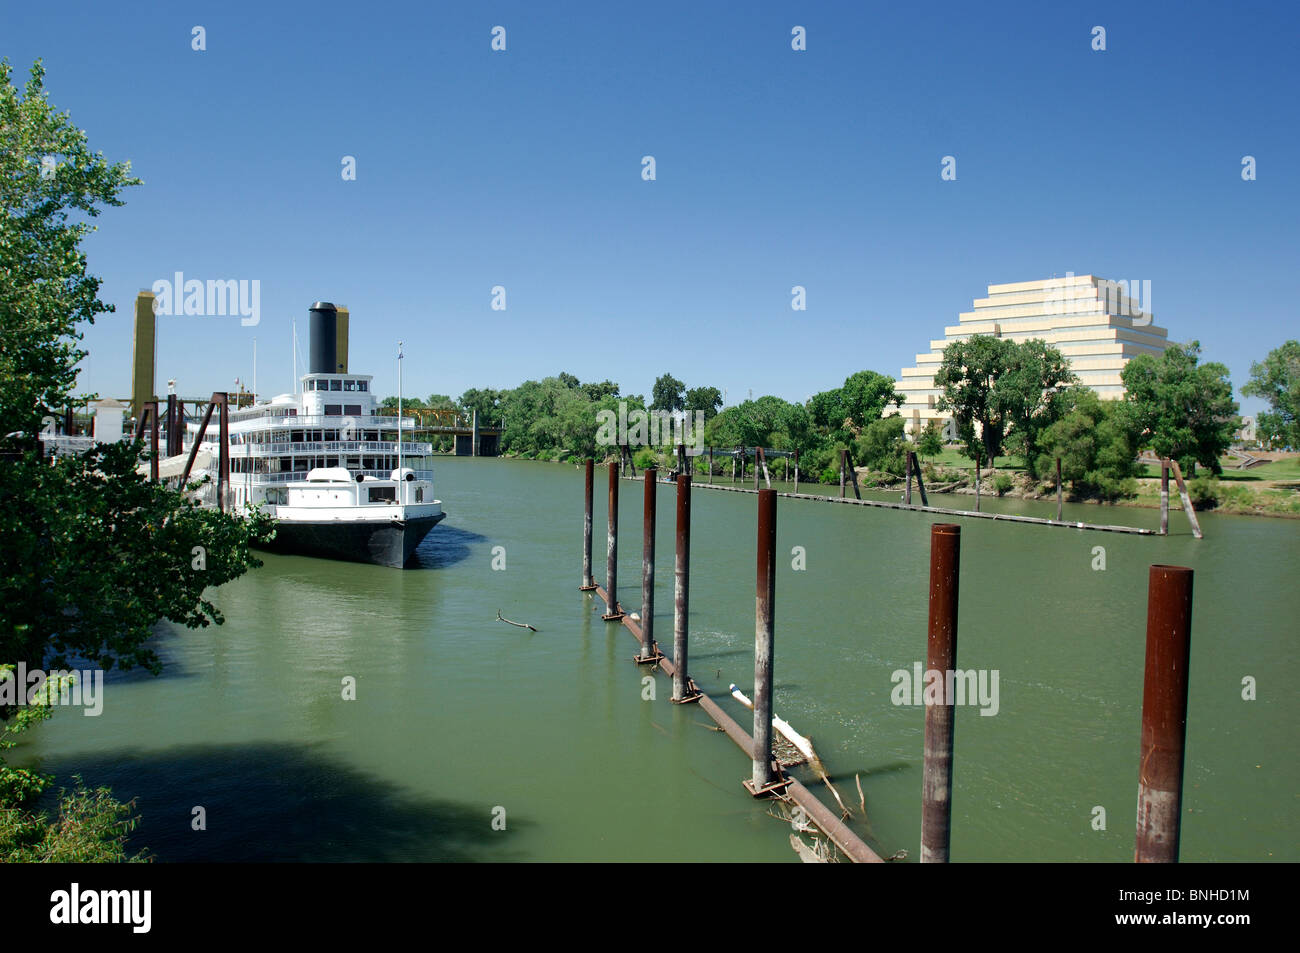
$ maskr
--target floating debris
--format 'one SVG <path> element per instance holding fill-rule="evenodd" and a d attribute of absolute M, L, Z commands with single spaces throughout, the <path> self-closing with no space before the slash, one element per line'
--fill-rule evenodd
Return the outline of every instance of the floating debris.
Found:
<path fill-rule="evenodd" d="M 810 739 L 798 733 L 795 729 L 782 719 L 773 715 L 772 722 L 773 726 L 782 737 L 800 753 L 810 766 L 820 775 L 824 776 L 826 772 L 821 760 L 814 750 Z M 732 696 L 745 707 L 752 711 L 754 706 L 752 701 L 733 683 L 728 686 Z"/>
<path fill-rule="evenodd" d="M 534 632 L 539 631 L 531 625 L 512 621 L 503 617 L 500 608 L 498 611 L 497 620 L 517 627 L 526 628 Z"/>
<path fill-rule="evenodd" d="M 790 842 L 792 847 L 803 863 L 827 863 L 828 861 L 823 858 L 812 848 L 808 847 L 798 835 L 792 833 L 790 835 Z"/>

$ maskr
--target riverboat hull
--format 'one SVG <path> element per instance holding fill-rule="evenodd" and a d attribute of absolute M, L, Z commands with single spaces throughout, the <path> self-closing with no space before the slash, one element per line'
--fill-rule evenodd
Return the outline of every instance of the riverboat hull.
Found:
<path fill-rule="evenodd" d="M 277 520 L 275 538 L 261 547 L 273 552 L 367 563 L 395 568 L 403 568 L 410 562 L 415 550 L 433 528 L 447 515 L 440 513 L 434 515 L 409 518 L 405 520 L 331 520 L 325 521 Z"/>

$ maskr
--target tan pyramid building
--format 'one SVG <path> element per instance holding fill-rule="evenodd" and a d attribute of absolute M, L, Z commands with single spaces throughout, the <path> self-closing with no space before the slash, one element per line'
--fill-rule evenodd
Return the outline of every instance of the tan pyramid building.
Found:
<path fill-rule="evenodd" d="M 1138 294 L 1138 282 L 1110 281 L 1090 275 L 1075 276 L 1071 273 L 1066 277 L 988 286 L 987 297 L 974 299 L 972 311 L 959 313 L 959 324 L 945 327 L 945 338 L 930 341 L 930 352 L 918 354 L 916 366 L 903 369 L 896 388 L 906 399 L 899 412 L 906 418 L 908 433 L 924 427 L 931 418 L 943 421 L 948 438 L 956 437 L 950 419 L 935 407 L 942 390 L 935 387 L 934 376 L 941 364 L 944 349 L 952 341 L 965 340 L 976 334 L 990 334 L 1019 342 L 1038 337 L 1060 350 L 1081 382 L 1105 399 L 1118 399 L 1125 393 L 1119 374 L 1126 363 L 1139 354 L 1161 355 L 1168 345 L 1167 331 L 1155 325 L 1150 310 L 1150 282 L 1143 282 L 1143 293 Z"/>

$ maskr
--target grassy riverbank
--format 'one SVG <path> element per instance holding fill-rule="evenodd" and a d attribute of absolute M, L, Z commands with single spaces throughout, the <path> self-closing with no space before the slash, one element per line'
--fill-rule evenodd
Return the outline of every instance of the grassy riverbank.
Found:
<path fill-rule="evenodd" d="M 1275 460 L 1244 470 L 1235 468 L 1237 461 L 1225 458 L 1223 472 L 1217 476 L 1205 473 L 1188 479 L 1189 493 L 1197 510 L 1210 510 L 1231 514 L 1300 518 L 1300 454 Z M 997 469 L 985 468 L 981 493 L 1031 499 L 1054 498 L 1055 490 L 1050 484 L 1032 480 L 1014 457 L 999 458 Z M 1147 464 L 1140 468 L 1136 478 L 1134 495 L 1108 500 L 1072 494 L 1067 486 L 1065 498 L 1068 502 L 1158 508 L 1160 499 L 1160 467 L 1154 464 Z M 946 477 L 964 472 L 966 485 L 954 488 L 951 492 L 974 493 L 969 477 L 975 464 L 955 449 L 948 448 L 934 461 L 936 481 L 942 485 Z M 1171 476 L 1172 506 L 1178 507 L 1177 491 Z"/>

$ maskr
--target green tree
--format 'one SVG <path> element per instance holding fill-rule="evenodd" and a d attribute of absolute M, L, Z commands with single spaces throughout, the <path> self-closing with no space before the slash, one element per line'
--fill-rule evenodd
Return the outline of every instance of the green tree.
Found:
<path fill-rule="evenodd" d="M 200 507 L 179 490 L 147 481 L 137 470 L 143 443 L 99 444 L 83 454 L 42 461 L 31 440 L 10 444 L 0 462 L 0 661 L 61 670 L 74 658 L 104 668 L 141 666 L 156 674 L 162 665 L 147 643 L 160 619 L 200 628 L 223 619 L 203 593 L 259 565 L 249 545 L 270 535 L 269 519 L 259 514 L 247 519 Z M 0 61 L 0 355 L 0 434 L 20 430 L 31 435 L 44 412 L 65 403 L 77 377 L 82 327 L 112 309 L 98 299 L 99 279 L 88 274 L 80 243 L 93 228 L 80 217 L 95 218 L 103 207 L 121 205 L 120 191 L 137 183 L 126 164 L 110 164 L 87 148 L 86 135 L 47 102 L 40 62 L 35 64 L 21 97 L 11 83 L 9 63 Z M 0 850 L 7 853 L 36 845 L 36 856 L 97 859 L 89 844 L 100 844 L 112 857 L 117 808 L 95 793 L 63 801 L 73 813 L 52 828 L 39 816 L 25 813 L 26 805 L 51 779 L 0 765 L 0 806 L 5 812 Z M 22 707 L 0 709 L 6 736 L 29 726 L 37 715 Z"/>
<path fill-rule="evenodd" d="M 900 415 L 875 419 L 865 427 L 861 435 L 854 443 L 854 457 L 857 464 L 896 475 L 903 475 L 905 471 L 905 455 L 909 447 L 905 435 L 905 421 Z"/>
<path fill-rule="evenodd" d="M 901 406 L 903 398 L 895 389 L 895 379 L 869 370 L 863 370 L 848 376 L 841 388 L 842 405 L 848 419 L 855 427 L 861 429 L 880 418 L 891 403 L 896 407 Z"/>
<path fill-rule="evenodd" d="M 268 529 L 265 521 L 246 521 L 198 507 L 175 490 L 145 481 L 136 471 L 140 449 L 138 444 L 99 445 L 85 454 L 42 463 L 30 450 L 0 464 L 0 660 L 38 664 L 50 654 L 55 665 L 72 655 L 105 665 L 143 665 L 156 672 L 158 660 L 143 644 L 161 617 L 199 626 L 221 618 L 201 593 L 258 564 L 247 547 Z M 0 359 L 6 371 L 0 383 L 0 416 L 4 428 L 32 427 L 49 408 L 62 404 L 76 380 L 81 326 L 111 309 L 96 298 L 100 279 L 88 274 L 80 243 L 91 229 L 84 223 L 69 224 L 70 211 L 96 217 L 101 206 L 121 206 L 120 190 L 137 183 L 126 165 L 111 165 L 88 149 L 85 134 L 48 103 L 43 86 L 43 68 L 36 62 L 22 98 L 11 84 L 9 63 L 0 61 L 1 196 L 0 245 Z M 191 569 L 193 547 L 204 549 L 206 570 Z"/>
<path fill-rule="evenodd" d="M 814 425 L 829 433 L 845 432 L 848 415 L 843 399 L 842 388 L 836 388 L 814 394 L 808 401 L 807 408 Z"/>
<path fill-rule="evenodd" d="M 825 438 L 816 432 L 807 408 L 800 404 L 783 402 L 779 427 L 769 435 L 769 446 L 775 449 L 790 450 L 798 450 L 801 454 L 811 451 L 817 446 L 825 442 Z"/>
<path fill-rule="evenodd" d="M 723 402 L 722 393 L 715 387 L 698 387 L 687 390 L 685 397 L 684 408 L 687 413 L 703 412 L 706 423 L 717 415 Z"/>
<path fill-rule="evenodd" d="M 744 446 L 748 447 L 761 446 L 777 449 L 806 450 L 810 441 L 811 423 L 805 408 L 771 395 L 766 395 L 727 408 L 711 420 L 706 428 L 705 440 L 708 445 L 725 447 Z"/>
<path fill-rule="evenodd" d="M 1062 480 L 1071 484 L 1075 492 L 1110 499 L 1132 495 L 1137 491 L 1134 477 L 1136 470 L 1137 434 L 1124 407 L 1117 402 L 1103 400 L 1087 387 L 1072 387 L 1061 393 L 1062 417 L 1039 433 L 1036 441 L 1038 454 L 1034 470 L 1045 478 L 1055 479 L 1055 460 L 1060 457 Z"/>
<path fill-rule="evenodd" d="M 602 401 L 608 397 L 618 397 L 620 390 L 620 384 L 607 380 L 600 382 L 588 382 L 580 386 L 589 401 L 596 403 Z"/>
<path fill-rule="evenodd" d="M 465 413 L 478 412 L 480 423 L 497 422 L 500 418 L 500 407 L 502 400 L 502 392 L 492 389 L 485 389 L 471 388 L 463 393 L 458 400 L 458 404 Z"/>
<path fill-rule="evenodd" d="M 1158 455 L 1175 459 L 1190 473 L 1197 462 L 1217 474 L 1221 472 L 1220 456 L 1227 450 L 1240 423 L 1227 367 L 1220 363 L 1199 363 L 1200 346 L 1198 340 L 1186 345 L 1171 344 L 1161 356 L 1140 355 L 1128 362 L 1120 374 L 1126 390 L 1124 407 L 1130 422 L 1142 445 L 1152 447 Z"/>
<path fill-rule="evenodd" d="M 512 389 L 501 392 L 500 415 L 503 424 L 502 447 L 509 452 L 534 454 L 539 450 L 548 447 L 555 434 L 554 415 L 558 396 L 568 389 L 553 376 L 542 381 L 528 380 Z"/>
<path fill-rule="evenodd" d="M 1258 415 L 1258 429 L 1261 439 L 1269 445 L 1300 448 L 1300 341 L 1290 340 L 1269 352 L 1263 362 L 1252 363 L 1250 380 L 1242 389 L 1243 395 L 1264 398 L 1271 409 Z"/>
<path fill-rule="evenodd" d="M 498 412 L 503 423 L 502 450 L 509 453 L 550 458 L 570 455 L 601 456 L 609 449 L 596 446 L 599 427 L 599 410 L 611 410 L 617 413 L 619 403 L 625 400 L 629 411 L 645 407 L 639 397 L 620 398 L 615 394 L 608 394 L 595 401 L 591 400 L 585 387 L 573 387 L 558 377 L 548 377 L 540 381 L 528 380 L 513 389 L 499 392 Z"/>
<path fill-rule="evenodd" d="M 840 443 L 847 443 L 872 421 L 880 418 L 890 404 L 901 406 L 903 398 L 895 389 L 895 379 L 869 370 L 863 370 L 848 376 L 841 387 L 815 394 L 809 401 L 807 407 L 812 423 Z"/>
<path fill-rule="evenodd" d="M 167 619 L 193 628 L 223 621 L 218 609 L 203 596 L 207 587 L 220 585 L 261 564 L 250 551 L 251 542 L 271 535 L 266 516 L 243 519 L 204 507 L 162 483 L 151 483 L 137 469 L 140 443 L 98 444 L 86 453 L 43 462 L 0 463 L 0 659 L 63 667 L 75 657 L 107 668 L 142 666 L 157 675 L 162 665 L 147 644 L 159 619 Z"/>
<path fill-rule="evenodd" d="M 1061 398 L 1062 390 L 1078 382 L 1077 376 L 1071 372 L 1069 363 L 1059 350 L 1039 338 L 1013 344 L 1007 352 L 1006 365 L 994 384 L 992 399 L 1008 426 L 1006 445 L 1021 457 L 1027 469 L 1034 473 L 1036 461 L 1036 441 L 1039 433 L 1059 419 L 1065 411 L 1065 403 Z"/>
<path fill-rule="evenodd" d="M 938 409 L 952 414 L 960 439 L 964 442 L 966 455 L 973 459 L 982 450 L 982 460 L 991 461 L 1002 454 L 1008 423 L 1006 409 L 993 394 L 997 382 L 1010 365 L 1015 345 L 1011 340 L 986 335 L 974 335 L 967 340 L 951 342 L 946 346 L 940 367 L 935 376 L 935 385 L 943 390 L 937 401 Z"/>
<path fill-rule="evenodd" d="M 652 389 L 652 400 L 651 409 L 655 409 L 673 412 L 682 410 L 685 406 L 685 384 L 668 373 L 666 373 L 657 378 Z"/>
<path fill-rule="evenodd" d="M 933 459 L 941 454 L 944 446 L 943 433 L 943 426 L 939 420 L 930 418 L 917 439 L 917 450 L 924 457 Z"/>
<path fill-rule="evenodd" d="M 960 436 L 965 443 L 967 455 L 973 458 L 978 448 L 984 460 L 990 462 L 1010 448 L 1018 453 L 1032 472 L 1036 462 L 1036 436 L 1062 416 L 1064 406 L 1059 397 L 1061 390 L 1078 381 L 1062 353 L 1039 338 L 1018 342 L 986 335 L 978 335 L 948 345 L 934 382 L 944 390 L 937 403 L 938 409 L 952 413 Z"/>
<path fill-rule="evenodd" d="M 61 408 L 69 402 L 79 363 L 86 355 L 78 346 L 84 325 L 93 324 L 97 315 L 115 310 L 98 298 L 101 280 L 89 273 L 80 242 L 96 228 L 90 223 L 104 207 L 123 205 L 120 192 L 141 182 L 130 174 L 130 163 L 108 163 L 101 154 L 90 152 L 85 134 L 49 104 L 43 83 L 45 72 L 40 60 L 34 63 L 22 95 L 11 82 L 12 69 L 7 59 L 0 63 L 0 251 L 0 435 L 18 431 L 34 435 L 49 408 Z"/>

